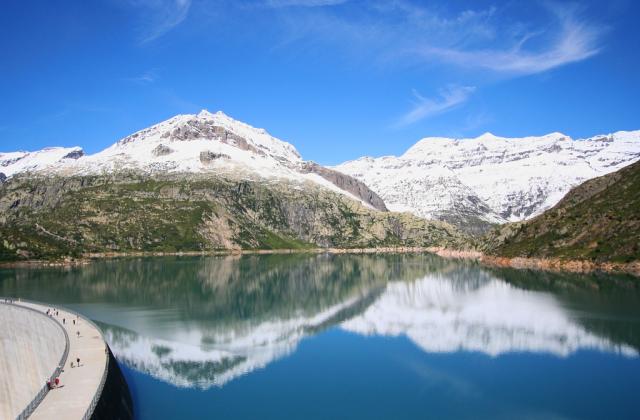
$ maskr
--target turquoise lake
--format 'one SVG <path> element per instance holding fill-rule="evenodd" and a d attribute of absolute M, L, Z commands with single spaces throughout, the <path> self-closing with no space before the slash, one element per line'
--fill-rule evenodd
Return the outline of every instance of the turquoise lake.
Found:
<path fill-rule="evenodd" d="M 486 268 L 469 261 L 444 259 L 430 255 L 324 255 L 296 254 L 205 257 L 172 257 L 106 260 L 75 268 L 0 269 L 0 295 L 48 302 L 72 308 L 97 322 L 120 363 L 133 395 L 137 418 L 144 419 L 428 419 L 494 419 L 640 419 L 640 280 L 628 276 L 559 274 Z"/>

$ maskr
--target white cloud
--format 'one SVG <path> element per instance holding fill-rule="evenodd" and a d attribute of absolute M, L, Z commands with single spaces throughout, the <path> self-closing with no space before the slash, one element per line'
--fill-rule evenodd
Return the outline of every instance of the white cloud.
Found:
<path fill-rule="evenodd" d="M 139 28 L 140 34 L 139 43 L 144 44 L 150 42 L 162 36 L 179 25 L 187 18 L 192 2 L 191 0 L 117 0 L 121 3 L 136 10 L 139 14 L 141 23 Z"/>
<path fill-rule="evenodd" d="M 401 117 L 395 124 L 396 127 L 403 127 L 412 124 L 429 117 L 446 112 L 467 101 L 476 88 L 471 86 L 450 86 L 445 89 L 440 89 L 438 97 L 434 98 L 426 98 L 414 89 L 413 93 L 416 100 L 413 109 Z"/>

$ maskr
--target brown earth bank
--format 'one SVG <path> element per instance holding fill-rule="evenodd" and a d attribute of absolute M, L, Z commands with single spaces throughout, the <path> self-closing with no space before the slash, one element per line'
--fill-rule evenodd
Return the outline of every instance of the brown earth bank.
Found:
<path fill-rule="evenodd" d="M 598 271 L 610 273 L 622 273 L 629 274 L 640 277 L 640 262 L 638 260 L 626 263 L 608 262 L 595 262 L 587 260 L 579 260 L 552 258 L 530 258 L 516 257 L 512 258 L 486 255 L 481 255 L 477 260 L 487 266 L 512 268 L 517 269 L 529 269 L 558 272 L 587 273 Z"/>
<path fill-rule="evenodd" d="M 536 270 L 556 272 L 585 273 L 590 273 L 598 271 L 609 273 L 618 273 L 629 274 L 640 277 L 640 260 L 637 260 L 625 263 L 613 262 L 596 262 L 588 260 L 553 258 L 549 258 L 503 257 L 483 254 L 482 252 L 476 251 L 455 250 L 443 248 L 436 248 L 432 247 L 425 250 L 428 252 L 434 253 L 444 258 L 455 258 L 472 259 L 477 261 L 486 266 L 493 267 Z"/>

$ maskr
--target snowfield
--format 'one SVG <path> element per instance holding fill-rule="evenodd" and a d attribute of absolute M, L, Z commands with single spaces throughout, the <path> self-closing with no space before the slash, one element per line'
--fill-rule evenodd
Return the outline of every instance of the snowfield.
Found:
<path fill-rule="evenodd" d="M 622 132 L 585 139 L 575 140 L 561 133 L 553 133 L 540 137 L 504 138 L 487 133 L 476 138 L 458 139 L 432 137 L 422 139 L 401 156 L 365 157 L 333 167 L 364 182 L 383 199 L 390 210 L 409 211 L 426 218 L 444 219 L 455 214 L 476 215 L 479 219 L 492 223 L 524 220 L 536 216 L 554 205 L 573 187 L 589 179 L 615 171 L 640 159 L 640 131 Z"/>

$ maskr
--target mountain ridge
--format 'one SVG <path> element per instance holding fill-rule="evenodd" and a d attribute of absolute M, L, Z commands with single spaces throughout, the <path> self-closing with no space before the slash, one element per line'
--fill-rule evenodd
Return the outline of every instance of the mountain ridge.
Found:
<path fill-rule="evenodd" d="M 202 252 L 219 250 L 408 247 L 448 248 L 466 251 L 476 248 L 478 238 L 492 226 L 506 224 L 505 231 L 511 232 L 523 221 L 541 215 L 549 206 L 556 205 L 574 185 L 623 167 L 640 159 L 640 131 L 621 132 L 576 141 L 557 131 L 543 136 L 512 139 L 485 133 L 473 139 L 423 138 L 400 156 L 365 157 L 329 168 L 303 159 L 293 145 L 271 136 L 266 130 L 237 121 L 223 113 L 203 111 L 197 114 L 181 114 L 126 136 L 100 152 L 87 156 L 80 147 L 53 147 L 34 152 L 0 153 L 0 259 L 49 258 L 67 254 L 147 252 Z M 487 240 L 495 246 L 495 236 Z"/>
<path fill-rule="evenodd" d="M 220 111 L 213 113 L 203 110 L 197 114 L 180 114 L 124 137 L 100 152 L 87 156 L 80 147 L 62 148 L 47 148 L 33 152 L 20 152 L 0 153 L 0 171 L 8 178 L 20 173 L 28 172 L 39 173 L 45 172 L 63 176 L 107 174 L 125 170 L 142 172 L 147 174 L 170 173 L 208 173 L 256 179 L 282 179 L 299 183 L 312 182 L 332 191 L 344 194 L 372 208 L 383 211 L 387 210 L 382 200 L 362 182 L 311 161 L 304 161 L 293 145 L 272 136 L 264 129 L 256 128 L 232 118 Z"/>
<path fill-rule="evenodd" d="M 611 134 L 576 140 L 557 132 L 538 137 L 506 138 L 487 133 L 472 139 L 457 139 L 441 137 L 427 137 L 420 140 L 400 156 L 364 157 L 331 167 L 362 181 L 380 196 L 391 211 L 410 211 L 422 217 L 448 221 L 472 233 L 485 233 L 492 225 L 525 220 L 536 216 L 554 205 L 573 187 L 584 181 L 616 170 L 640 159 L 640 131 L 621 131 Z"/>

